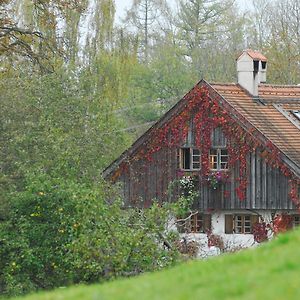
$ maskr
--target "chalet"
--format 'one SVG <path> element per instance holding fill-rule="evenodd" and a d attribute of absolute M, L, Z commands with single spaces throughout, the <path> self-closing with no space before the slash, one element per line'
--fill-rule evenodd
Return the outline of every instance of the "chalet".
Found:
<path fill-rule="evenodd" d="M 266 84 L 267 60 L 260 52 L 246 49 L 237 59 L 238 83 L 209 83 L 203 80 L 198 83 L 154 125 L 104 171 L 105 178 L 121 183 L 127 206 L 149 207 L 154 199 L 160 202 L 171 201 L 177 197 L 168 193 L 171 182 L 189 182 L 188 186 L 197 192 L 193 207 L 193 212 L 188 220 L 188 230 L 201 238 L 207 229 L 223 237 L 228 243 L 247 245 L 254 243 L 253 232 L 254 224 L 273 220 L 276 215 L 285 214 L 290 216 L 291 226 L 297 226 L 300 221 L 298 210 L 300 206 L 299 196 L 300 176 L 300 86 L 294 86 Z M 175 193 L 180 193 L 178 188 Z"/>

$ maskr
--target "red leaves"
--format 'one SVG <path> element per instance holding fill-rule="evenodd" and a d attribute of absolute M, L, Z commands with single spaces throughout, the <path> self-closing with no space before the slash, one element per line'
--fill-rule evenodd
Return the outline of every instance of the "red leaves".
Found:
<path fill-rule="evenodd" d="M 289 180 L 290 185 L 290 189 L 289 196 L 292 201 L 295 205 L 298 210 L 300 210 L 300 203 L 298 187 L 300 186 L 300 181 L 299 179 L 295 179 L 293 180 Z"/>
<path fill-rule="evenodd" d="M 201 150 L 201 174 L 203 179 L 208 179 L 210 174 L 209 153 L 211 146 L 211 137 L 213 129 L 217 127 L 221 127 L 227 139 L 227 147 L 229 155 L 229 171 L 234 169 L 238 165 L 239 174 L 237 180 L 239 184 L 235 190 L 238 198 L 242 201 L 246 199 L 246 193 L 250 169 L 247 162 L 247 156 L 259 147 L 264 149 L 260 156 L 270 165 L 275 168 L 279 168 L 285 176 L 291 177 L 291 187 L 289 195 L 296 206 L 300 209 L 300 201 L 298 197 L 298 187 L 300 182 L 283 163 L 278 148 L 269 141 L 263 145 L 258 138 L 255 137 L 257 130 L 253 127 L 247 131 L 243 128 L 230 116 L 228 112 L 221 107 L 217 99 L 211 99 L 207 87 L 196 87 L 185 97 L 186 105 L 182 112 L 175 116 L 160 128 L 153 129 L 151 133 L 151 138 L 148 139 L 131 160 L 140 159 L 144 159 L 151 163 L 153 154 L 164 148 L 171 148 L 180 146 L 186 143 L 189 127 L 192 120 L 195 138 L 195 146 Z M 241 119 L 241 123 L 245 123 L 245 119 Z M 117 177 L 122 172 L 117 172 Z"/>
<path fill-rule="evenodd" d="M 213 234 L 211 230 L 209 230 L 208 232 L 207 230 L 208 247 L 216 247 L 220 249 L 222 252 L 225 249 L 224 242 L 221 236 Z"/>
<path fill-rule="evenodd" d="M 253 224 L 252 228 L 254 239 L 257 243 L 260 243 L 268 240 L 268 233 L 267 226 L 265 222 L 261 222 L 260 224 L 259 222 L 254 224 Z"/>
<path fill-rule="evenodd" d="M 282 233 L 285 232 L 292 227 L 292 216 L 285 214 L 279 214 L 281 215 L 277 215 L 273 220 L 273 226 L 272 231 L 273 229 L 274 234 Z"/>

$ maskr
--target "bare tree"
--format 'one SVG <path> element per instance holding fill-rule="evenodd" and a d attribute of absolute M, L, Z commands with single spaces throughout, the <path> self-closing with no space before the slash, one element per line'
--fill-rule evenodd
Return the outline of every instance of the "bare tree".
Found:
<path fill-rule="evenodd" d="M 132 6 L 127 12 L 126 18 L 125 18 L 124 22 L 132 26 L 137 29 L 138 34 L 142 35 L 142 39 L 141 46 L 142 44 L 143 57 L 146 62 L 148 61 L 149 51 L 150 37 L 154 30 L 154 25 L 158 22 L 160 17 L 167 6 L 166 1 L 152 0 L 134 0 Z"/>

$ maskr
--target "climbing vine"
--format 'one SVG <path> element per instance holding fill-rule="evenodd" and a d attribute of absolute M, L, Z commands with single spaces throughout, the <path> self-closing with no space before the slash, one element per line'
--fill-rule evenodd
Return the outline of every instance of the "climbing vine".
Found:
<path fill-rule="evenodd" d="M 155 127 L 151 129 L 151 135 L 137 151 L 129 161 L 123 162 L 115 174 L 117 178 L 128 166 L 133 160 L 141 160 L 151 162 L 154 154 L 164 148 L 177 148 L 182 146 L 186 142 L 190 126 L 194 128 L 195 136 L 194 144 L 201 152 L 201 168 L 199 172 L 199 176 L 203 182 L 209 184 L 213 181 L 214 188 L 218 179 L 218 174 L 212 174 L 209 162 L 209 153 L 211 146 L 211 138 L 213 130 L 218 127 L 221 127 L 227 141 L 227 146 L 229 157 L 228 165 L 230 171 L 237 167 L 238 171 L 238 184 L 235 191 L 237 196 L 241 201 L 245 200 L 249 174 L 249 168 L 247 162 L 248 153 L 253 153 L 258 149 L 265 149 L 261 154 L 262 158 L 273 168 L 278 168 L 285 176 L 289 177 L 290 189 L 289 196 L 296 206 L 300 208 L 298 192 L 298 188 L 300 181 L 283 162 L 279 151 L 276 146 L 269 141 L 262 142 L 258 137 L 260 133 L 254 128 L 243 128 L 239 123 L 243 124 L 244 119 L 237 123 L 235 119 L 243 117 L 236 114 L 234 119 L 230 114 L 229 110 L 224 110 L 222 100 L 217 97 L 211 97 L 208 88 L 204 86 L 197 86 L 184 97 L 184 104 L 177 113 L 171 113 L 171 117 L 160 127 Z"/>

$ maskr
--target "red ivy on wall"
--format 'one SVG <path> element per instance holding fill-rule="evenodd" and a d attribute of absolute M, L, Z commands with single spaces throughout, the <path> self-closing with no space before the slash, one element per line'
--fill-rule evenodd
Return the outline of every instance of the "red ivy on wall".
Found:
<path fill-rule="evenodd" d="M 159 128 L 153 128 L 151 132 L 151 139 L 147 140 L 133 157 L 131 160 L 139 160 L 152 161 L 153 154 L 165 147 L 179 147 L 185 143 L 191 124 L 195 130 L 195 146 L 201 150 L 201 168 L 200 173 L 202 180 L 207 182 L 210 174 L 209 159 L 209 151 L 211 147 L 211 135 L 214 128 L 221 127 L 223 132 L 227 139 L 227 146 L 229 157 L 229 170 L 232 170 L 234 166 L 238 166 L 239 173 L 238 180 L 238 186 L 236 190 L 237 197 L 241 200 L 245 200 L 249 174 L 249 169 L 247 165 L 247 155 L 256 150 L 259 146 L 263 148 L 262 156 L 269 165 L 275 168 L 279 168 L 284 175 L 290 178 L 290 191 L 289 196 L 298 208 L 300 208 L 300 203 L 298 195 L 298 187 L 300 181 L 281 160 L 280 153 L 278 149 L 269 141 L 265 143 L 259 141 L 256 135 L 258 132 L 254 127 L 246 130 L 237 123 L 222 106 L 221 102 L 215 97 L 210 97 L 208 88 L 196 86 L 185 98 L 185 105 L 181 112 L 176 115 Z M 117 178 L 127 167 L 128 162 L 121 164 L 120 168 L 115 172 L 114 177 Z"/>

